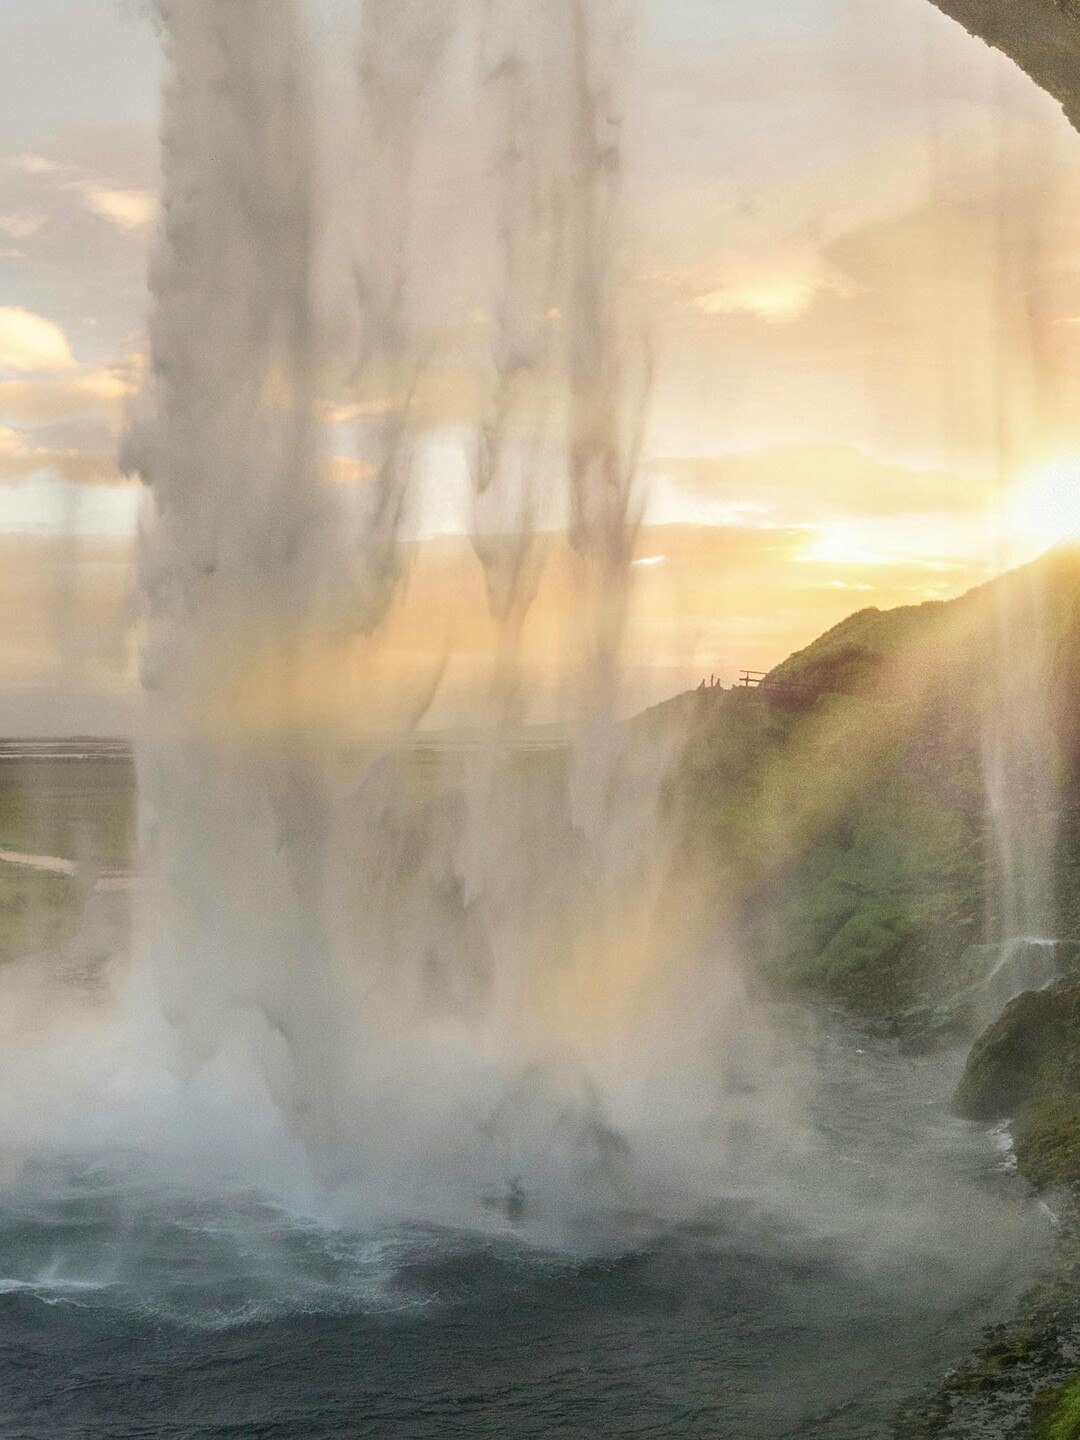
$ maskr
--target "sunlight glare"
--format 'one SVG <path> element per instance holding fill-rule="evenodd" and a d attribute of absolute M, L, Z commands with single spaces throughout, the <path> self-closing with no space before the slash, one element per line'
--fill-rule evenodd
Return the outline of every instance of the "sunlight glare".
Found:
<path fill-rule="evenodd" d="M 1066 541 L 1080 540 L 1080 458 L 1071 457 L 1057 459 L 1028 473 L 1014 491 L 1008 509 L 1010 528 L 1016 533 L 1044 548 Z"/>

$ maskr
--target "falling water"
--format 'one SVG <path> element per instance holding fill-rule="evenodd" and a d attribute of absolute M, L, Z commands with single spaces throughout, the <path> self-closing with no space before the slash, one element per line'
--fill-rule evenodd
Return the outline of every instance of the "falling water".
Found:
<path fill-rule="evenodd" d="M 439 118 L 440 73 L 476 14 L 462 6 L 365 3 L 360 18 L 355 236 L 325 235 L 316 180 L 320 145 L 317 62 L 294 0 L 172 0 L 161 8 L 170 70 L 163 132 L 164 218 L 152 271 L 152 368 L 125 454 L 150 491 L 140 542 L 143 671 L 149 720 L 139 766 L 148 885 L 135 990 L 162 1021 L 171 1070 L 195 1094 L 222 1084 L 242 1111 L 262 1114 L 319 1183 L 421 1197 L 485 1193 L 521 1176 L 531 1195 L 617 1197 L 640 1126 L 657 1124 L 655 1063 L 669 1086 L 691 1083 L 663 1054 L 672 1007 L 685 1006 L 694 930 L 686 904 L 675 927 L 655 788 L 663 758 L 636 756 L 620 725 L 619 660 L 640 502 L 636 475 L 651 371 L 646 343 L 626 333 L 621 293 L 624 70 L 629 16 L 608 0 L 513 4 L 483 14 L 476 31 L 482 120 L 477 128 L 497 235 L 488 282 L 488 351 L 475 362 L 484 398 L 471 442 L 472 534 L 496 635 L 486 711 L 461 786 L 418 790 L 409 740 L 426 702 L 404 706 L 388 743 L 356 749 L 345 717 L 311 724 L 309 690 L 321 656 L 349 651 L 359 684 L 407 573 L 403 533 L 416 502 L 417 399 L 437 358 L 416 319 L 418 266 L 415 172 L 418 147 Z M 552 513 L 565 517 L 578 624 L 564 661 L 570 748 L 526 757 L 515 743 L 527 702 L 519 649 L 551 537 L 540 525 Z M 320 382 L 336 366 L 368 403 L 363 441 L 373 471 L 358 501 L 324 482 L 317 419 Z M 359 338 L 356 357 L 328 356 L 313 281 L 320 245 L 351 244 Z M 702 1008 L 682 1043 L 688 1056 L 715 1020 Z M 713 1091 L 697 1077 L 686 1125 Z"/>
<path fill-rule="evenodd" d="M 1064 774 L 1059 736 L 1064 678 L 1062 663 L 1072 604 L 1072 564 L 1063 552 L 1018 569 L 1008 513 L 1009 481 L 1024 471 L 1048 421 L 1045 393 L 1046 333 L 1050 321 L 1038 279 L 1046 263 L 1049 179 L 1042 158 L 1021 149 L 1004 121 L 997 139 L 996 174 L 1001 189 L 995 223 L 995 247 L 991 289 L 994 442 L 1003 507 L 993 552 L 994 568 L 1006 572 L 989 589 L 988 644 L 982 663 L 981 741 L 989 829 L 987 883 L 988 937 L 1005 945 L 1026 940 L 1052 940 L 1062 934 L 1056 878 Z M 1034 203 L 1016 207 L 1004 198 L 1022 169 Z"/>
<path fill-rule="evenodd" d="M 1034 937 L 1051 939 L 1060 934 L 1054 883 L 1060 802 L 1060 764 L 1053 714 L 1056 683 L 1053 639 L 1061 598 L 1054 583 L 1054 572 L 1044 563 L 1005 576 L 993 589 L 997 646 L 987 657 L 983 711 L 983 755 L 991 835 L 989 886 L 992 935 L 1002 941 Z"/>
<path fill-rule="evenodd" d="M 637 479 L 652 363 L 625 291 L 629 15 L 617 0 L 484 6 L 368 3 L 358 9 L 355 143 L 335 145 L 353 167 L 344 179 L 330 162 L 320 58 L 298 0 L 171 0 L 161 7 L 166 50 L 163 219 L 152 267 L 151 364 L 124 455 L 148 488 L 140 541 L 141 649 L 147 720 L 138 762 L 145 880 L 132 966 L 118 979 L 119 1038 L 96 1038 L 56 1126 L 81 1144 L 138 1142 L 187 1179 L 199 1171 L 283 1193 L 331 1194 L 341 1206 L 458 1218 L 521 1187 L 538 1210 L 696 1203 L 738 1172 L 742 1184 L 805 1141 L 793 1058 L 745 1001 L 657 803 L 666 755 L 621 724 L 620 655 L 642 499 Z M 349 709 L 372 685 L 384 633 L 409 578 L 409 534 L 422 498 L 424 395 L 434 373 L 452 366 L 471 372 L 480 401 L 465 440 L 469 522 L 494 634 L 487 684 L 476 705 L 472 743 L 451 782 L 435 776 L 414 739 L 441 674 L 398 702 L 390 736 L 358 742 Z M 462 89 L 475 101 L 468 136 L 489 243 L 479 261 L 484 323 L 466 333 L 446 323 L 439 262 L 421 232 L 423 151 Z M 539 573 L 555 554 L 575 603 L 574 630 L 561 649 L 567 745 L 530 751 L 517 742 L 531 702 L 523 653 Z M 354 487 L 329 484 L 321 417 L 344 388 L 369 477 Z M 325 271 L 347 278 L 351 319 L 328 324 Z M 320 687 L 344 671 L 346 703 L 321 704 Z M 86 1094 L 104 1090 L 100 1116 L 87 1120 Z"/>

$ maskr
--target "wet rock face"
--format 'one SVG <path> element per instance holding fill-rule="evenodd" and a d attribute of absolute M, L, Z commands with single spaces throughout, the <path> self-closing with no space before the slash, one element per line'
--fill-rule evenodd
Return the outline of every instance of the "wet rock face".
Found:
<path fill-rule="evenodd" d="M 1072 941 L 1016 938 L 996 946 L 978 947 L 988 952 L 988 961 L 982 981 L 973 989 L 971 999 L 977 1032 L 990 1024 L 1013 999 L 1026 992 L 1040 990 L 1058 980 L 1076 974 L 1080 947 Z"/>
<path fill-rule="evenodd" d="M 1006 54 L 1042 88 L 1060 102 L 1070 122 L 1080 130 L 1080 4 L 1075 0 L 979 0 L 933 0 L 938 8 L 964 26 L 968 31 Z"/>
<path fill-rule="evenodd" d="M 1012 1117 L 1029 1103 L 1059 1094 L 1080 1093 L 1080 981 L 1070 977 L 1037 991 L 1024 993 L 1009 1003 L 995 1022 L 981 1035 L 972 1048 L 954 1097 L 956 1111 L 974 1120 L 991 1121 Z"/>
<path fill-rule="evenodd" d="M 1039 991 L 1060 980 L 1080 975 L 1080 943 L 1069 940 L 1020 937 L 997 943 L 968 945 L 960 961 L 959 974 L 972 978 L 966 986 L 939 1003 L 917 1005 L 899 1018 L 900 1049 L 902 1053 L 919 1054 L 971 1041 L 992 1024 L 1011 1001 L 1026 992 Z"/>

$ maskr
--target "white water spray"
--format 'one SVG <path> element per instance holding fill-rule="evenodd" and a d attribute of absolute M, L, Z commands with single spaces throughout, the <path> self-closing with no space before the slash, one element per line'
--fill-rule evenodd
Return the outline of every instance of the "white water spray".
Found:
<path fill-rule="evenodd" d="M 402 540 L 414 494 L 419 389 L 436 357 L 417 337 L 415 176 L 418 147 L 438 118 L 440 76 L 466 7 L 367 3 L 362 9 L 358 56 L 360 142 L 352 232 L 328 243 L 353 245 L 360 353 L 340 366 L 367 401 L 363 440 L 373 471 L 357 504 L 324 482 L 316 419 L 326 349 L 314 318 L 314 257 L 326 238 L 314 180 L 319 143 L 316 61 L 293 0 L 171 0 L 162 10 L 171 77 L 166 91 L 164 224 L 153 268 L 152 374 L 125 457 L 151 491 L 140 562 L 149 735 L 139 762 L 149 879 L 135 989 L 164 1019 L 165 1066 L 183 1090 L 205 1096 L 218 1084 L 281 1130 L 280 1154 L 299 1143 L 321 1184 L 377 1204 L 439 1212 L 503 1188 L 513 1176 L 549 1204 L 627 1201 L 630 1161 L 656 1176 L 714 1110 L 720 1082 L 715 1040 L 720 973 L 706 982 L 682 962 L 696 938 L 685 907 L 676 925 L 655 798 L 660 761 L 628 751 L 619 726 L 619 657 L 639 512 L 636 478 L 649 378 L 643 346 L 627 341 L 620 307 L 622 79 L 628 22 L 614 3 L 516 4 L 480 19 L 479 40 L 496 245 L 486 400 L 473 451 L 474 544 L 497 633 L 485 743 L 450 791 L 420 783 L 407 749 L 415 711 L 389 746 L 350 750 L 347 724 L 309 724 L 312 659 L 355 634 L 360 670 L 406 576 Z M 525 708 L 520 647 L 544 552 L 539 515 L 566 514 L 580 631 L 567 653 L 571 749 L 523 756 L 513 742 Z M 678 1126 L 657 1099 L 678 1094 Z"/>

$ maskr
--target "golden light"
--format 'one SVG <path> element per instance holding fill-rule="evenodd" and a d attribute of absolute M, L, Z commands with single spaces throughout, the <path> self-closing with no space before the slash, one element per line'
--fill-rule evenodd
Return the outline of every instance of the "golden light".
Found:
<path fill-rule="evenodd" d="M 1031 471 L 1018 483 L 1010 498 L 1007 508 L 1007 519 L 1010 531 L 1021 543 L 1027 542 L 1035 549 L 1043 549 L 1065 541 L 1080 539 L 1080 456 L 1056 459 Z"/>
<path fill-rule="evenodd" d="M 795 557 L 799 562 L 843 566 L 862 566 L 888 564 L 891 558 L 867 543 L 865 527 L 835 523 L 810 527 L 808 545 Z"/>
<path fill-rule="evenodd" d="M 734 314 L 740 312 L 750 313 L 770 323 L 781 323 L 798 318 L 809 308 L 815 297 L 816 287 L 806 280 L 778 278 L 725 286 L 697 297 L 696 304 L 701 313 L 708 316 Z"/>

